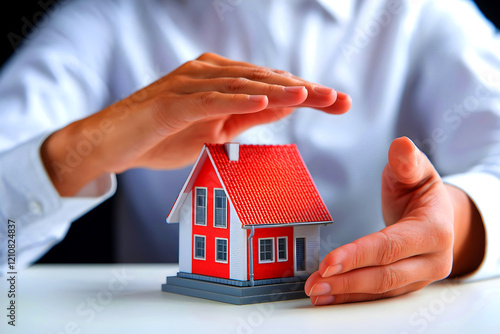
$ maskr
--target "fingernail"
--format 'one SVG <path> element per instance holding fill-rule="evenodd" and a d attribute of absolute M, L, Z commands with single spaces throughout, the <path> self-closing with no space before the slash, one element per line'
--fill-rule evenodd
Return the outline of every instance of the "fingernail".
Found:
<path fill-rule="evenodd" d="M 283 88 L 285 92 L 298 94 L 305 90 L 305 87 L 303 86 L 286 86 Z"/>
<path fill-rule="evenodd" d="M 414 148 L 414 152 L 413 150 L 414 156 L 415 158 L 417 163 L 418 163 L 420 156 L 420 151 L 418 147 L 416 145 L 411 139 L 407 137 L 408 139 L 412 144 Z"/>
<path fill-rule="evenodd" d="M 342 265 L 340 264 L 336 264 L 338 265 L 333 265 L 326 268 L 325 271 L 320 275 L 323 277 L 329 277 L 338 274 L 342 269 Z"/>
<path fill-rule="evenodd" d="M 318 85 L 317 85 L 313 87 L 313 89 L 316 93 L 324 95 L 331 95 L 334 90 L 330 88 L 324 86 Z"/>
<path fill-rule="evenodd" d="M 267 99 L 267 96 L 265 95 L 249 95 L 248 98 L 250 101 L 257 102 L 261 102 L 266 99 Z"/>
<path fill-rule="evenodd" d="M 321 306 L 328 305 L 332 304 L 335 300 L 335 297 L 333 296 L 319 296 L 314 299 L 313 300 L 313 305 L 316 306 Z"/>
<path fill-rule="evenodd" d="M 328 294 L 331 290 L 331 286 L 327 283 L 322 282 L 320 283 L 316 283 L 311 289 L 309 293 L 309 296 L 318 296 Z"/>

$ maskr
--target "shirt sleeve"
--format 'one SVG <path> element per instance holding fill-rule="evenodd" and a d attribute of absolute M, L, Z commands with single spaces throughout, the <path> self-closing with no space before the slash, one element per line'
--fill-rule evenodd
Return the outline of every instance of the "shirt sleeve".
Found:
<path fill-rule="evenodd" d="M 0 155 L 0 193 L 2 197 L 0 204 L 0 215 L 2 222 L 0 226 L 0 241 L 2 250 L 8 250 L 8 240 L 16 240 L 10 244 L 15 244 L 15 268 L 19 270 L 35 261 L 48 250 L 63 239 L 73 221 L 114 194 L 116 187 L 116 179 L 114 174 L 103 175 L 85 186 L 75 197 L 60 197 L 46 172 L 39 153 L 40 146 L 46 137 L 44 133 Z M 7 272 L 8 259 L 6 255 L 0 257 L 1 273 Z M 14 233 L 8 233 L 8 223 L 16 228 Z"/>
<path fill-rule="evenodd" d="M 7 261 L 7 242 L 15 238 L 16 268 L 24 267 L 35 261 L 65 236 L 71 222 L 115 193 L 115 175 L 103 175 L 87 185 L 75 197 L 61 197 L 51 183 L 39 155 L 40 146 L 48 135 L 70 123 L 99 111 L 108 105 L 116 98 L 110 90 L 106 69 L 113 49 L 111 21 L 104 13 L 116 13 L 112 10 L 106 10 L 105 6 L 111 6 L 113 2 L 77 1 L 59 7 L 51 13 L 51 20 L 26 37 L 26 41 L 0 70 L 0 273 L 5 272 Z M 8 232 L 9 219 L 15 227 L 15 235 Z M 76 25 L 81 29 L 71 29 Z"/>
<path fill-rule="evenodd" d="M 498 209 L 498 199 L 500 199 L 500 180 L 488 173 L 472 172 L 470 173 L 458 174 L 444 178 L 444 182 L 455 186 L 466 192 L 476 206 L 481 215 L 484 225 L 486 238 L 485 251 L 482 263 L 475 272 L 460 278 L 463 280 L 472 281 L 497 276 L 500 272 L 500 247 L 496 240 L 500 240 L 500 213 Z"/>
<path fill-rule="evenodd" d="M 500 239 L 500 207 L 498 203 L 500 196 L 500 39 L 493 25 L 487 22 L 472 2 L 429 2 L 422 14 L 424 24 L 418 32 L 421 38 L 419 46 L 415 48 L 414 53 L 419 59 L 411 77 L 413 81 L 407 88 L 411 90 L 413 102 L 408 113 L 404 114 L 408 125 L 407 131 L 413 134 L 416 142 L 433 163 L 445 182 L 460 188 L 472 199 L 479 211 L 483 221 L 486 233 L 486 247 L 483 261 L 476 271 L 462 278 L 466 280 L 476 280 L 500 275 L 500 248 L 496 241 Z"/>

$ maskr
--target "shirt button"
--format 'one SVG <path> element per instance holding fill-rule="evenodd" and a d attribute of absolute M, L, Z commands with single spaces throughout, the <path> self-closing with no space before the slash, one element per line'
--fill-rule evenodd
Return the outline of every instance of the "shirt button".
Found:
<path fill-rule="evenodd" d="M 29 204 L 29 208 L 31 212 L 32 213 L 37 215 L 41 215 L 43 212 L 43 208 L 41 203 L 37 201 L 31 201 Z"/>

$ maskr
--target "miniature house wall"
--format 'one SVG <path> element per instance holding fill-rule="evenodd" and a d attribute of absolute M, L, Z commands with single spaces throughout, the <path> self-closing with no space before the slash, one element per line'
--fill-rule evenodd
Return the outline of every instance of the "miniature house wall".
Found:
<path fill-rule="evenodd" d="M 190 174 L 167 219 L 169 223 L 179 222 L 180 239 L 179 268 L 180 272 L 232 280 L 249 281 L 308 275 L 318 269 L 320 244 L 319 235 L 319 225 L 331 223 L 332 219 L 315 186 L 295 145 L 240 145 L 235 142 L 222 145 L 209 144 L 204 146 Z"/>

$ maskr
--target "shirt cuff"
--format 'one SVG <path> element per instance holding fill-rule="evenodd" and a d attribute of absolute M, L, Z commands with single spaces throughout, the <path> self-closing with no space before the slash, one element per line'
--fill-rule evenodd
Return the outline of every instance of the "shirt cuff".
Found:
<path fill-rule="evenodd" d="M 16 222 L 18 261 L 23 267 L 34 261 L 51 247 L 64 238 L 72 222 L 114 194 L 116 187 L 116 176 L 112 174 L 104 174 L 81 189 L 75 197 L 61 197 L 53 185 L 46 171 L 40 155 L 40 147 L 50 133 L 44 133 L 10 150 L 0 154 L 0 192 L 3 198 L 0 204 L 0 215 L 4 221 L 8 219 Z"/>
<path fill-rule="evenodd" d="M 486 241 L 485 244 L 485 252 L 482 263 L 474 272 L 460 278 L 465 281 L 471 281 L 489 278 L 500 275 L 500 245 L 497 240 L 500 240 L 500 209 L 498 206 L 498 200 L 500 197 L 500 180 L 491 174 L 479 172 L 471 172 L 473 173 L 460 174 L 444 177 L 443 181 L 463 190 L 475 204 L 481 216 L 484 225 Z"/>

